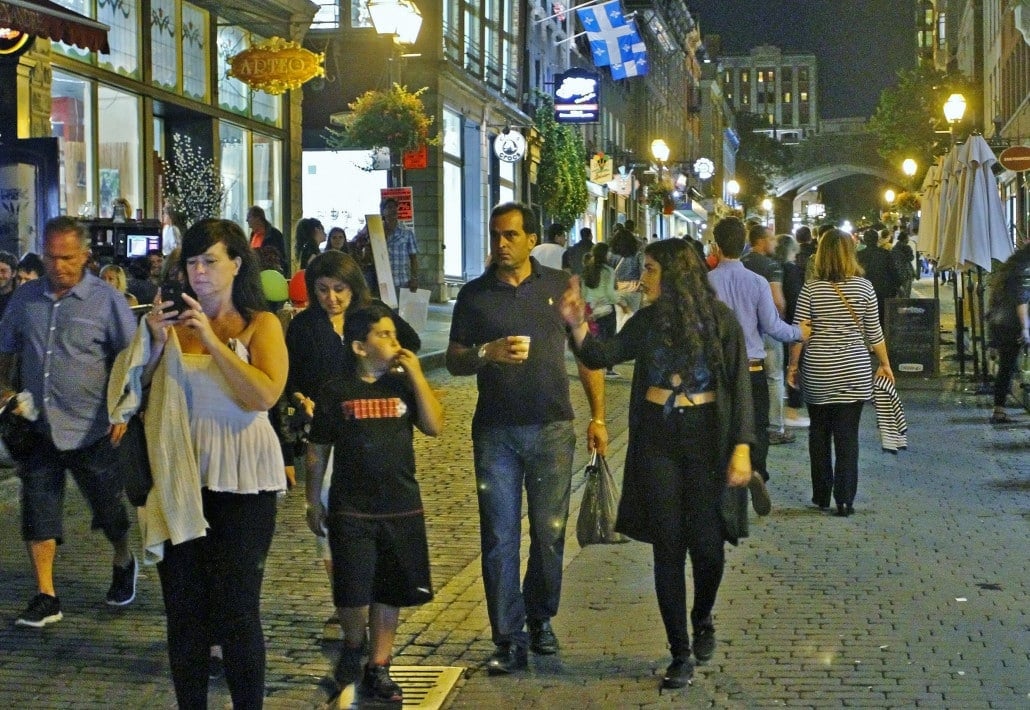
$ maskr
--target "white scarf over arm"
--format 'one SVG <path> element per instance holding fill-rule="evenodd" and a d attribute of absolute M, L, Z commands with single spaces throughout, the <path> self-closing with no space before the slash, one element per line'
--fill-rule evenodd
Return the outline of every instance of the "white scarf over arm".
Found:
<path fill-rule="evenodd" d="M 146 414 L 143 420 L 153 484 L 144 507 L 137 509 L 143 544 L 144 563 L 152 564 L 162 561 L 165 541 L 177 544 L 204 536 L 208 525 L 204 518 L 199 471 L 191 438 L 185 389 L 186 385 L 181 348 L 174 330 L 170 328 L 168 339 L 151 381 Z M 137 328 L 133 342 L 116 357 L 108 385 L 109 420 L 114 424 L 126 422 L 141 406 L 143 399 L 142 374 L 150 358 L 151 334 L 145 325 Z"/>

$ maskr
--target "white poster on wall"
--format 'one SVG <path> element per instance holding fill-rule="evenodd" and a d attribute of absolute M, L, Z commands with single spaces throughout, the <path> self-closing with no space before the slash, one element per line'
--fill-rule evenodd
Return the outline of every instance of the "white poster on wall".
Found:
<path fill-rule="evenodd" d="M 35 186 L 36 172 L 34 166 L 20 163 L 6 165 L 0 168 L 0 249 L 13 253 L 19 256 L 28 251 L 38 251 L 36 243 L 36 190 Z"/>
<path fill-rule="evenodd" d="M 389 258 L 382 218 L 379 214 L 369 214 L 365 217 L 368 230 L 380 296 L 382 301 L 394 309 L 398 309 L 397 295 L 393 280 L 392 269 Z"/>

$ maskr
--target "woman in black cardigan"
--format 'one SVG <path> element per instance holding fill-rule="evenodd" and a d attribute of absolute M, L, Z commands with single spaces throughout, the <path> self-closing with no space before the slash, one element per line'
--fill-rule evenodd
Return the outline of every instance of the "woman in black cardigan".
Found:
<path fill-rule="evenodd" d="M 682 688 L 690 682 L 694 667 L 687 627 L 685 561 L 689 552 L 694 583 L 694 604 L 690 615 L 694 634 L 693 656 L 701 663 L 711 659 L 715 646 L 712 612 L 724 567 L 724 541 L 734 542 L 747 534 L 747 486 L 751 473 L 749 449 L 754 440 L 748 361 L 741 329 L 731 310 L 716 299 L 707 282 L 706 271 L 695 251 L 683 240 L 673 239 L 650 243 L 645 249 L 641 288 L 648 305 L 635 313 L 616 336 L 606 342 L 589 335 L 577 283 L 571 286 L 562 303 L 562 313 L 570 327 L 579 359 L 591 369 L 636 359 L 629 408 L 629 440 L 616 530 L 653 546 L 656 593 L 673 659 L 662 681 L 663 688 Z"/>

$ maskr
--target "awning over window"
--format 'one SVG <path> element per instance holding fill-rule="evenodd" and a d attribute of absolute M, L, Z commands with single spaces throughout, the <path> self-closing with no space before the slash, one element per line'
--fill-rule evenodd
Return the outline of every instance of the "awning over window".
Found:
<path fill-rule="evenodd" d="M 48 0 L 0 0 L 0 27 L 19 31 L 26 34 L 42 36 L 57 41 L 106 54 L 110 53 L 108 38 L 108 26 L 88 18 Z"/>

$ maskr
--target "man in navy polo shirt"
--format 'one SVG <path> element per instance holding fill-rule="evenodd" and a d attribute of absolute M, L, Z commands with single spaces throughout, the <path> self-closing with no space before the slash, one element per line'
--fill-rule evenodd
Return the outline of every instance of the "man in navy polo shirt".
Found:
<path fill-rule="evenodd" d="M 123 482 L 117 471 L 114 450 L 125 431 L 126 424 L 110 425 L 106 401 L 107 382 L 115 356 L 131 342 L 137 325 L 123 295 L 86 270 L 90 241 L 82 225 L 72 218 L 58 216 L 44 226 L 43 247 L 44 278 L 31 281 L 16 289 L 0 322 L 0 396 L 4 401 L 15 394 L 8 377 L 17 355 L 21 388 L 30 392 L 41 415 L 35 426 L 40 444 L 18 465 L 21 482 L 22 530 L 37 579 L 38 593 L 15 624 L 39 628 L 63 618 L 54 586 L 53 568 L 57 545 L 61 540 L 65 472 L 69 469 L 93 512 L 92 528 L 102 530 L 114 548 L 113 576 L 106 600 L 111 606 L 125 606 L 135 598 L 138 565 L 128 546 L 129 519 L 121 497 Z"/>
<path fill-rule="evenodd" d="M 540 265 L 530 254 L 537 241 L 536 217 L 530 206 L 510 201 L 494 208 L 489 219 L 492 263 L 485 273 L 461 288 L 454 310 L 446 363 L 452 375 L 476 375 L 479 395 L 472 425 L 475 470 L 479 505 L 484 585 L 495 650 L 487 665 L 488 674 L 507 674 L 527 667 L 527 646 L 539 654 L 555 654 L 559 644 L 549 621 L 558 611 L 561 589 L 565 530 L 568 517 L 575 436 L 565 359 L 566 327 L 557 307 L 568 285 L 569 274 Z M 606 445 L 603 372 L 579 366 L 579 374 L 592 410 L 587 432 L 589 447 L 604 453 Z M 527 495 L 530 539 L 528 569 L 520 588 L 521 501 L 523 485 Z"/>

